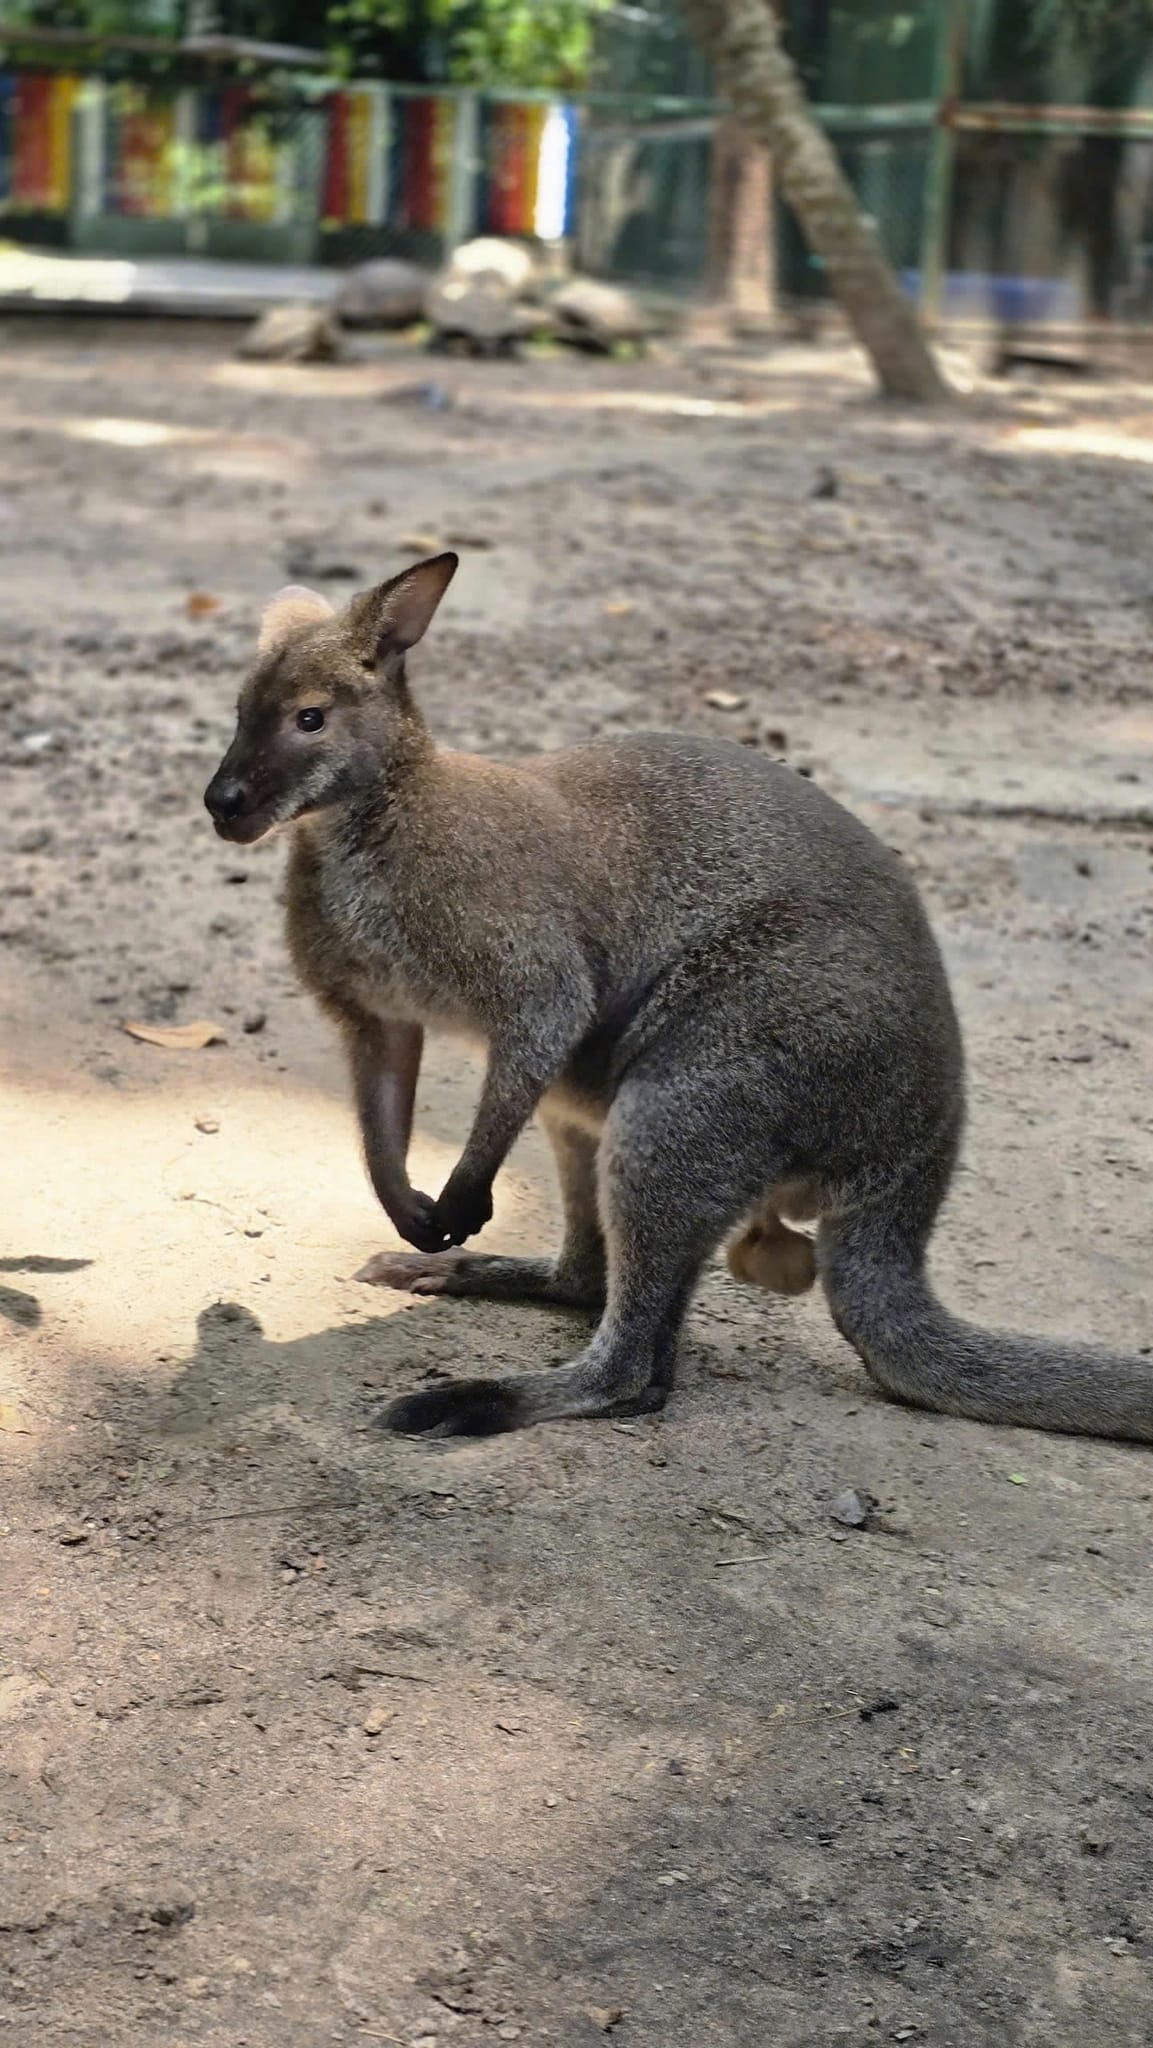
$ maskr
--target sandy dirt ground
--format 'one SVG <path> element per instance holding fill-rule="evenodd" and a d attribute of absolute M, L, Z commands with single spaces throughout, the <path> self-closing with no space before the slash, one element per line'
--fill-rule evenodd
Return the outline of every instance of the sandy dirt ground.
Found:
<path fill-rule="evenodd" d="M 0 1058 L 0 1592 L 0 2044 L 301 2048 L 366 2040 L 423 2048 L 614 2041 L 638 2048 L 1145 2047 L 1153 2030 L 1153 1453 L 910 1413 L 879 1399 L 817 1299 L 773 1302 L 711 1271 L 691 1316 L 678 1395 L 658 1419 L 555 1427 L 465 1446 L 393 1441 L 373 1426 L 387 1396 L 459 1368 L 514 1370 L 579 1348 L 579 1318 L 369 1290 L 350 1277 L 390 1236 L 363 1178 L 335 1044 L 288 971 L 277 904 L 283 849 L 227 850 L 201 811 L 264 597 L 290 576 L 341 594 L 442 543 L 465 562 L 413 676 L 436 730 L 453 743 L 509 754 L 641 725 L 726 733 L 810 771 L 908 857 L 943 938 L 968 1036 L 973 1107 L 965 1161 L 935 1255 L 945 1298 L 982 1319 L 1139 1345 L 1153 1337 L 1153 865 L 1153 392 L 1116 384 L 1000 387 L 944 420 L 883 411 L 837 353 L 638 364 L 431 365 L 416 355 L 317 371 L 239 367 L 216 333 L 10 323 L 0 335 Z M 434 1048 L 421 1092 L 415 1178 L 439 1186 L 466 1132 L 478 1073 L 452 1047 Z M 543 1146 L 531 1134 L 500 1181 L 491 1246 L 549 1249 L 557 1218 Z M 131 1041 L 123 1021 L 209 1018 L 226 1042 L 183 1054 Z M 865 1529 L 839 1527 L 829 1508 L 847 1486 L 876 1502 Z"/>

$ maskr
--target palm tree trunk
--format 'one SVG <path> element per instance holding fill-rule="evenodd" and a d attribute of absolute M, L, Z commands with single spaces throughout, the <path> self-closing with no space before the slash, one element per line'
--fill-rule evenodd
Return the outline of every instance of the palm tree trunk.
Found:
<path fill-rule="evenodd" d="M 864 220 L 851 187 L 824 132 L 814 120 L 793 63 L 785 51 L 770 0 L 682 0 L 689 27 L 714 61 L 722 90 L 748 134 L 767 147 L 784 196 L 815 254 L 821 259 L 831 290 L 870 360 L 882 391 L 889 396 L 925 403 L 941 402 L 951 395 L 930 351 L 913 305 L 901 287 L 870 225 Z"/>
<path fill-rule="evenodd" d="M 713 140 L 708 211 L 708 256 L 703 313 L 719 326 L 734 331 L 766 331 L 773 323 L 775 304 L 772 243 L 772 193 L 770 160 L 767 152 L 731 114 L 722 114 L 717 122 Z"/>
<path fill-rule="evenodd" d="M 729 254 L 728 297 L 734 326 L 738 332 L 767 331 L 773 324 L 776 310 L 771 159 L 767 150 L 742 130 L 736 161 Z"/>

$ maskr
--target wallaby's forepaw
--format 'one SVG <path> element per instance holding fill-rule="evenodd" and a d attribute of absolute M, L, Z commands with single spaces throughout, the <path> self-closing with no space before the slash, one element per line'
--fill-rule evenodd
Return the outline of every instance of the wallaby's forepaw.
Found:
<path fill-rule="evenodd" d="M 483 1436 L 515 1430 L 523 1421 L 522 1404 L 515 1382 L 479 1378 L 448 1382 L 393 1401 L 378 1417 L 378 1426 L 402 1435 L 463 1436 Z"/>
<path fill-rule="evenodd" d="M 400 1253 L 385 1251 L 375 1255 L 353 1276 L 357 1281 L 401 1290 L 420 1295 L 432 1295 L 444 1292 L 460 1261 L 460 1254 L 446 1251 L 428 1254 L 416 1252 Z"/>
<path fill-rule="evenodd" d="M 402 1204 L 390 1210 L 390 1218 L 401 1237 L 423 1254 L 432 1254 L 446 1248 L 450 1240 L 439 1210 L 439 1204 L 426 1194 L 411 1188 Z"/>
<path fill-rule="evenodd" d="M 441 1242 L 458 1245 L 480 1232 L 491 1219 L 493 1212 L 492 1183 L 480 1185 L 454 1171 L 436 1203 L 436 1220 L 442 1232 Z"/>

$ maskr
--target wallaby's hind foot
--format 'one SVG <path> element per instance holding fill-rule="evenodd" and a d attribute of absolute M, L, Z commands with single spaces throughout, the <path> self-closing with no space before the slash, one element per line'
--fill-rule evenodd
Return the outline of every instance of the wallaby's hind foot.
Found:
<path fill-rule="evenodd" d="M 443 1294 L 505 1300 L 536 1301 L 597 1311 L 604 1306 L 604 1279 L 595 1273 L 581 1274 L 565 1270 L 553 1260 L 505 1257 L 448 1251 L 433 1254 L 385 1252 L 374 1255 L 356 1274 L 356 1280 L 425 1296 Z"/>
<path fill-rule="evenodd" d="M 509 1431 L 521 1426 L 516 1380 L 476 1379 L 451 1381 L 395 1400 L 377 1417 L 378 1426 L 400 1435 L 457 1436 L 485 1436 Z"/>
<path fill-rule="evenodd" d="M 584 1359 L 554 1371 L 504 1379 L 480 1378 L 450 1381 L 395 1400 L 378 1416 L 378 1426 L 396 1434 L 439 1437 L 458 1436 L 476 1437 L 504 1433 L 546 1420 L 583 1419 L 651 1413 L 665 1407 L 669 1386 L 653 1382 L 632 1396 L 615 1396 L 586 1371 Z"/>
<path fill-rule="evenodd" d="M 730 1272 L 740 1281 L 783 1295 L 801 1295 L 814 1285 L 817 1272 L 815 1248 L 811 1240 L 785 1223 L 772 1203 L 766 1203 L 756 1211 L 743 1231 L 730 1241 L 726 1255 Z"/>

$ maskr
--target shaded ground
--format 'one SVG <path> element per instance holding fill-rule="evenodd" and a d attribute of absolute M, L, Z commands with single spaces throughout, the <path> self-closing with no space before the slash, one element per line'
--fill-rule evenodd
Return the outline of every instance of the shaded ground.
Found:
<path fill-rule="evenodd" d="M 429 408 L 419 359 L 312 372 L 239 369 L 208 336 L 11 326 L 0 339 L 2 991 L 4 1240 L 0 1262 L 0 1873 L 0 2041 L 280 2048 L 364 2039 L 437 2048 L 594 2041 L 620 2007 L 618 2040 L 652 2048 L 1146 2044 L 1153 2026 L 1150 1453 L 920 1416 L 880 1402 L 816 1301 L 774 1304 L 711 1275 L 693 1314 L 679 1395 L 662 1418 L 433 1448 L 383 1439 L 370 1425 L 385 1395 L 473 1361 L 513 1369 L 576 1347 L 573 1318 L 370 1292 L 348 1278 L 388 1235 L 362 1180 L 333 1044 L 286 971 L 276 903 L 280 853 L 223 850 L 200 811 L 262 598 L 290 574 L 346 590 L 439 541 L 461 545 L 466 563 L 415 673 L 436 729 L 458 744 L 528 750 L 625 724 L 715 729 L 786 754 L 859 809 L 915 866 L 947 948 L 970 1041 L 973 1111 L 967 1158 L 937 1254 L 946 1297 L 982 1317 L 1139 1343 L 1151 1333 L 1153 699 L 1149 666 L 1153 392 L 1021 390 L 942 423 L 878 411 L 836 355 L 698 367 L 437 366 L 453 404 Z M 439 1186 L 465 1130 L 477 1076 L 438 1051 L 422 1093 L 417 1179 Z M 548 1247 L 556 1213 L 541 1146 L 530 1138 L 501 1184 L 492 1244 Z M 132 1043 L 118 1027 L 131 1017 L 219 1019 L 228 1043 L 193 1055 Z M 845 1485 L 876 1496 L 874 1526 L 846 1533 L 828 1511 Z"/>

